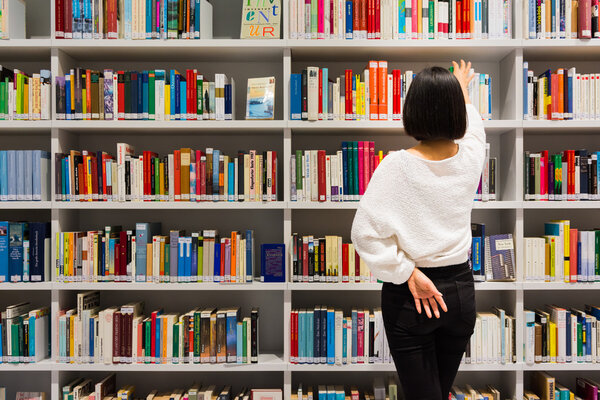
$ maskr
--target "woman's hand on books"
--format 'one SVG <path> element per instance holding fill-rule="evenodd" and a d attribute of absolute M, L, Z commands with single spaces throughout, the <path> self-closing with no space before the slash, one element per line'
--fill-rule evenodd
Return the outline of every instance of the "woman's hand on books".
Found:
<path fill-rule="evenodd" d="M 410 291 L 414 298 L 417 312 L 421 314 L 423 308 L 428 318 L 432 318 L 432 311 L 436 318 L 440 318 L 439 307 L 445 312 L 447 312 L 447 307 L 443 299 L 442 293 L 438 291 L 433 282 L 421 271 L 415 267 L 412 274 L 407 282 Z"/>
<path fill-rule="evenodd" d="M 468 92 L 468 86 L 475 74 L 471 70 L 471 62 L 465 63 L 465 61 L 461 59 L 460 62 L 460 67 L 457 62 L 453 61 L 452 63 L 453 67 L 453 73 L 459 82 L 461 86 L 465 100 L 466 105 L 471 103 Z"/>

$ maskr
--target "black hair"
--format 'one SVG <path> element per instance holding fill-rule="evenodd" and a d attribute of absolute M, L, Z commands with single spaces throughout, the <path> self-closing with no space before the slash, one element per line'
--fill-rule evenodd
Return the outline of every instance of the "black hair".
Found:
<path fill-rule="evenodd" d="M 451 72 L 444 68 L 435 66 L 424 69 L 413 79 L 406 97 L 403 113 L 403 122 L 406 133 L 419 141 L 442 139 L 453 140 L 463 138 L 467 125 L 467 119 L 464 96 L 459 82 Z"/>

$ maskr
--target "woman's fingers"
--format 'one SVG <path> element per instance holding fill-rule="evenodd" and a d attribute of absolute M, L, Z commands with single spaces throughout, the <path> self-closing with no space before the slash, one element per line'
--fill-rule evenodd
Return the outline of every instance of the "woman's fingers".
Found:
<path fill-rule="evenodd" d="M 447 313 L 448 309 L 446 305 L 442 295 L 440 294 L 434 296 L 435 300 L 440 306 L 443 311 Z"/>
<path fill-rule="evenodd" d="M 438 309 L 438 305 L 434 297 L 431 297 L 427 299 L 431 307 L 436 318 L 440 319 L 440 314 Z"/>
<path fill-rule="evenodd" d="M 432 315 L 428 300 L 426 299 L 421 299 L 422 304 L 428 318 L 432 318 Z"/>
<path fill-rule="evenodd" d="M 415 303 L 415 306 L 418 313 L 421 314 L 421 304 L 420 299 L 419 299 L 415 297 L 414 299 Z"/>

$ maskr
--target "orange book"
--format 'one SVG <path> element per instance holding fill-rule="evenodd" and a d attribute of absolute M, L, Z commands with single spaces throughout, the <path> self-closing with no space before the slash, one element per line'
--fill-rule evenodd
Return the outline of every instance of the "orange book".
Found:
<path fill-rule="evenodd" d="M 181 201 L 190 201 L 190 174 L 191 152 L 191 148 L 182 148 L 180 151 L 181 156 L 180 167 L 180 183 L 181 197 Z"/>
<path fill-rule="evenodd" d="M 152 241 L 148 241 L 150 242 L 146 244 L 147 249 L 146 264 L 146 278 L 147 282 L 152 281 L 153 277 L 153 256 L 152 258 L 153 250 L 153 246 Z"/>
<path fill-rule="evenodd" d="M 417 0 L 417 35 L 418 39 L 422 39 L 423 34 L 422 21 L 422 0 Z"/>
<path fill-rule="evenodd" d="M 236 267 L 236 247 L 238 243 L 237 242 L 237 232 L 232 232 L 231 237 L 231 258 L 230 256 L 231 264 L 230 271 L 231 281 L 233 282 L 237 282 L 236 273 L 237 272 Z"/>
<path fill-rule="evenodd" d="M 468 0 L 469 2 L 469 24 L 470 38 L 474 38 L 475 32 L 475 9 L 474 0 Z"/>
<path fill-rule="evenodd" d="M 162 346 L 161 363 L 166 363 L 167 361 L 167 346 L 168 342 L 169 341 L 165 340 L 168 336 L 168 316 L 167 316 L 160 319 L 162 323 L 163 335 Z"/>
<path fill-rule="evenodd" d="M 161 198 L 162 201 L 164 194 L 165 196 L 165 179 L 164 168 L 165 166 L 163 161 L 159 165 L 159 186 Z"/>
<path fill-rule="evenodd" d="M 379 61 L 378 76 L 377 82 L 378 88 L 379 119 L 383 120 L 387 120 L 388 104 L 387 82 L 388 70 L 388 65 L 387 61 Z"/>
<path fill-rule="evenodd" d="M 572 0 L 571 2 L 572 6 L 571 17 L 571 38 L 577 38 L 578 32 L 578 0 Z"/>
<path fill-rule="evenodd" d="M 545 37 L 547 38 L 551 38 L 551 29 L 552 23 L 551 25 L 552 17 L 552 11 L 551 2 L 547 1 L 546 4 L 545 10 L 546 14 L 545 25 Z"/>
<path fill-rule="evenodd" d="M 558 82 L 558 103 L 557 105 L 558 119 L 564 119 L 564 73 L 565 73 L 564 69 L 560 68 L 557 72 L 558 78 L 557 76 Z"/>
<path fill-rule="evenodd" d="M 370 120 L 379 120 L 378 91 L 378 61 L 369 61 L 369 89 L 370 95 L 369 106 Z"/>

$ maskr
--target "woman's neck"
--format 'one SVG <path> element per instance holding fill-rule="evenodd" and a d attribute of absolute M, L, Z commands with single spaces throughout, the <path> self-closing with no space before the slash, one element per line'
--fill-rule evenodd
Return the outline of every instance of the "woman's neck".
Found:
<path fill-rule="evenodd" d="M 407 149 L 407 151 L 424 159 L 435 161 L 440 161 L 452 157 L 458 153 L 458 145 L 453 141 L 445 139 L 440 139 L 438 140 L 434 140 L 422 141 L 412 148 Z"/>

